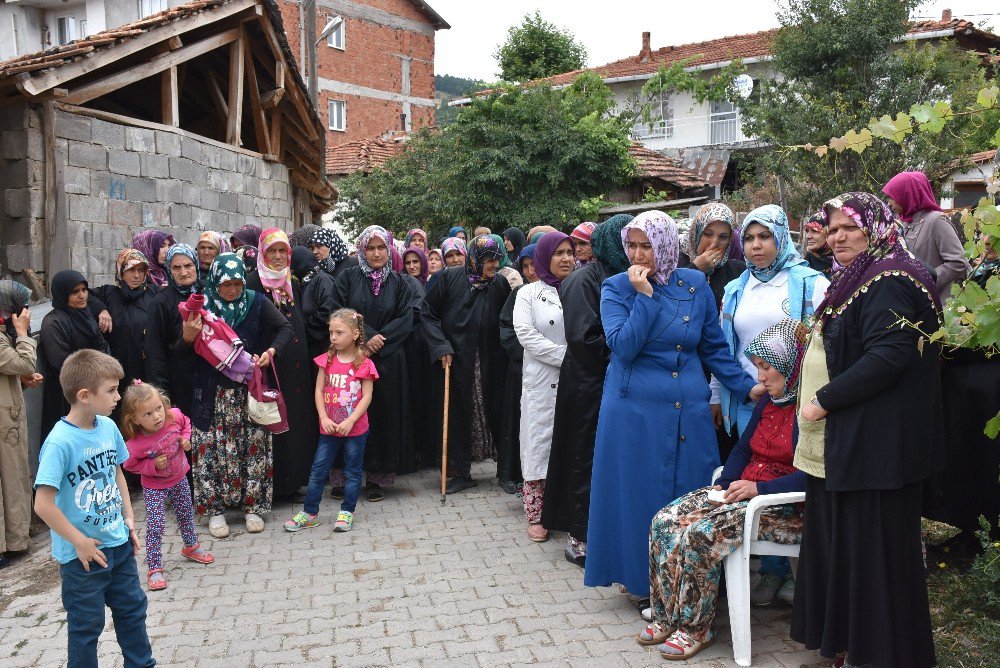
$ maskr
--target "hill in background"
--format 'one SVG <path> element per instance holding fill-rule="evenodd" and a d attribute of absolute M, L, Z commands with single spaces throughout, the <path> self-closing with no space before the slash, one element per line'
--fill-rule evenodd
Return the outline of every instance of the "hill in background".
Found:
<path fill-rule="evenodd" d="M 488 84 L 482 81 L 452 76 L 446 75 L 435 75 L 435 99 L 437 103 L 435 114 L 435 120 L 438 127 L 444 127 L 451 123 L 457 114 L 457 109 L 448 106 L 448 102 L 454 99 L 466 97 L 473 92 L 487 88 Z"/>

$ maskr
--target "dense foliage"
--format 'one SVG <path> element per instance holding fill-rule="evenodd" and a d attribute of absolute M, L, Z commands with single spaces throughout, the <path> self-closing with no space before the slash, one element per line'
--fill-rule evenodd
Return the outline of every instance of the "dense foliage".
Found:
<path fill-rule="evenodd" d="M 499 63 L 501 80 L 511 82 L 525 82 L 584 68 L 586 61 L 586 48 L 570 33 L 560 29 L 547 21 L 537 12 L 525 15 L 521 24 L 508 29 L 507 40 L 493 53 Z"/>
<path fill-rule="evenodd" d="M 351 235 L 371 224 L 381 224 L 399 233 L 416 226 L 424 227 L 437 239 L 452 225 L 487 226 L 498 231 L 514 225 L 523 229 L 542 224 L 560 225 L 582 219 L 581 202 L 608 192 L 625 183 L 635 166 L 628 152 L 629 121 L 610 114 L 615 102 L 610 90 L 596 75 L 584 74 L 570 87 L 558 90 L 543 86 L 502 90 L 474 99 L 453 124 L 441 130 L 425 130 L 412 137 L 406 151 L 369 175 L 354 174 L 338 183 L 345 205 L 337 217 Z"/>

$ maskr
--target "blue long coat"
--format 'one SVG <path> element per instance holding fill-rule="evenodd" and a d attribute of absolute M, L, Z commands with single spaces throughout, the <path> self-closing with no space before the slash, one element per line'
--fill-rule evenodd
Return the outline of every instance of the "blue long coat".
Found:
<path fill-rule="evenodd" d="M 709 483 L 712 470 L 719 465 L 718 447 L 709 407 L 710 392 L 701 363 L 737 396 L 746 397 L 754 383 L 732 358 L 721 331 L 715 299 L 702 271 L 677 268 L 666 285 L 654 285 L 651 298 L 634 291 L 625 272 L 606 279 L 602 285 L 601 316 L 611 357 L 603 392 L 595 446 L 585 578 L 588 587 L 622 583 L 634 596 L 649 596 L 648 537 L 651 520 L 657 511 L 679 496 Z"/>

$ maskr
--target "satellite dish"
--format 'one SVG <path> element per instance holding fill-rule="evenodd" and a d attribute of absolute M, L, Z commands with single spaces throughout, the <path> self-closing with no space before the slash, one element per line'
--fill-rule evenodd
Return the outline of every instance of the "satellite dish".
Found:
<path fill-rule="evenodd" d="M 741 74 L 735 78 L 733 83 L 736 93 L 741 97 L 745 99 L 749 97 L 753 89 L 754 81 L 748 74 Z"/>

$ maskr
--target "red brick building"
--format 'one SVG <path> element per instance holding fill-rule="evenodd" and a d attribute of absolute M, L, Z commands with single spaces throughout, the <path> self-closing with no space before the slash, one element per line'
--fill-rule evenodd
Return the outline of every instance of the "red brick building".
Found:
<path fill-rule="evenodd" d="M 327 126 L 327 147 L 331 148 L 349 142 L 379 137 L 392 131 L 416 129 L 434 124 L 434 55 L 436 30 L 451 28 L 427 3 L 416 0 L 279 0 L 288 41 L 315 93 L 317 107 Z M 340 21 L 329 35 L 315 44 L 330 21 L 339 17 Z"/>

